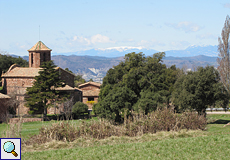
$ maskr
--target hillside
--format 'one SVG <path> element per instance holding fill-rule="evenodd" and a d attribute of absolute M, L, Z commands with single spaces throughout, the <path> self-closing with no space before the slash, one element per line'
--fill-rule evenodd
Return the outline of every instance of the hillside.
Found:
<path fill-rule="evenodd" d="M 125 54 L 133 52 L 137 53 L 142 52 L 147 56 L 151 56 L 159 51 L 151 49 L 145 49 L 140 47 L 132 48 L 124 47 L 119 48 L 95 49 L 83 51 L 71 53 L 53 53 L 51 58 L 57 66 L 64 68 L 68 68 L 76 74 L 82 74 L 84 79 L 89 80 L 91 77 L 95 81 L 102 82 L 103 77 L 105 76 L 107 71 L 114 66 L 118 65 L 120 61 L 122 61 Z M 188 69 L 191 68 L 191 69 L 197 66 L 201 66 L 205 67 L 207 65 L 212 65 L 216 67 L 218 65 L 216 61 L 217 57 L 217 46 L 213 46 L 209 45 L 210 46 L 191 46 L 183 50 L 173 50 L 165 51 L 166 55 L 167 56 L 163 59 L 163 63 L 168 67 L 175 64 L 177 67 L 181 68 L 183 67 Z M 28 56 L 23 56 L 24 59 L 28 60 Z"/>
<path fill-rule="evenodd" d="M 51 57 L 55 64 L 63 69 L 68 68 L 76 74 L 82 74 L 84 79 L 88 80 L 91 78 L 95 81 L 102 82 L 103 77 L 105 76 L 107 71 L 114 66 L 118 65 L 120 61 L 121 61 L 125 58 L 123 57 L 117 57 L 113 58 L 96 56 L 83 56 L 71 55 L 67 56 L 61 55 L 56 55 Z M 204 67 L 208 65 L 212 65 L 216 67 L 218 66 L 217 61 L 216 62 L 217 57 L 212 57 L 201 55 L 197 56 L 189 57 L 174 57 L 170 56 L 163 59 L 163 63 L 168 67 L 172 65 L 177 65 L 175 66 L 180 68 L 184 67 L 190 69 L 191 67 L 191 69 L 196 66 L 200 66 Z M 27 60 L 28 60 L 28 56 L 24 56 L 23 58 Z"/>

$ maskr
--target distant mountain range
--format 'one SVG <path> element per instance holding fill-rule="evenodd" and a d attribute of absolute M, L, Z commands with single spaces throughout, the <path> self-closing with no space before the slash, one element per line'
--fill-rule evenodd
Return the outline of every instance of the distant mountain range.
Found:
<path fill-rule="evenodd" d="M 94 49 L 83 51 L 74 52 L 66 53 L 52 53 L 52 55 L 73 55 L 84 56 L 86 55 L 91 56 L 110 57 L 119 57 L 123 56 L 128 53 L 135 52 L 137 53 L 142 52 L 147 56 L 150 56 L 154 54 L 155 53 L 159 52 L 159 51 L 151 49 L 147 49 L 140 47 L 112 47 L 114 48 L 100 49 Z M 170 56 L 177 57 L 189 57 L 193 56 L 204 55 L 213 57 L 218 56 L 217 48 L 216 44 L 215 46 L 210 45 L 204 46 L 196 46 L 194 45 L 189 47 L 184 50 L 171 50 L 165 51 L 166 55 L 166 57 Z"/>
<path fill-rule="evenodd" d="M 134 52 L 138 53 L 143 52 L 147 57 L 159 51 L 142 49 L 135 49 L 127 49 L 119 50 L 115 49 L 105 50 L 94 50 L 82 51 L 79 56 L 79 52 L 71 54 L 56 55 L 58 54 L 52 54 L 51 60 L 52 59 L 56 65 L 64 69 L 67 68 L 76 74 L 82 74 L 84 79 L 89 80 L 91 77 L 94 81 L 101 82 L 104 76 L 105 76 L 107 71 L 114 66 L 118 65 L 120 61 L 124 60 L 124 55 L 128 53 Z M 198 66 L 202 66 L 211 65 L 217 67 L 218 65 L 216 60 L 217 58 L 217 46 L 191 46 L 184 50 L 176 50 L 166 51 L 166 56 L 163 60 L 163 63 L 168 67 L 175 65 L 180 68 L 185 67 L 183 68 L 191 69 Z M 24 56 L 23 59 L 28 60 L 28 56 Z M 94 55 L 98 55 L 99 53 L 103 56 L 91 56 Z M 86 55 L 80 55 L 84 53 Z"/>

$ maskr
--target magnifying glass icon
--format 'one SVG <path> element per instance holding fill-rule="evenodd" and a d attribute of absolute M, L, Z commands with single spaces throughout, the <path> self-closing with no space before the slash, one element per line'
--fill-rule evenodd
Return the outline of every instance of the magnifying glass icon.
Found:
<path fill-rule="evenodd" d="M 15 151 L 15 146 L 13 142 L 9 141 L 8 141 L 4 143 L 3 147 L 4 151 L 8 153 L 12 153 L 16 158 L 18 155 Z"/>

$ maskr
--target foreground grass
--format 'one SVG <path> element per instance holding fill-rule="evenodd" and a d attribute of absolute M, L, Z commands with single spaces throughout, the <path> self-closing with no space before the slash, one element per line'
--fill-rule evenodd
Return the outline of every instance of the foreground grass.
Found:
<path fill-rule="evenodd" d="M 51 120 L 53 121 L 40 121 L 30 122 L 22 123 L 21 130 L 21 138 L 23 139 L 27 139 L 31 137 L 32 135 L 39 134 L 39 129 L 43 126 L 49 126 L 54 123 L 58 122 L 59 121 L 55 121 Z M 4 124 L 0 124 L 0 135 L 1 137 L 5 137 L 4 134 L 5 136 L 5 131 L 10 129 L 10 124 L 8 124 L 2 123 Z M 76 124 L 80 122 L 82 120 L 70 120 L 69 122 L 72 124 Z M 95 117 L 92 119 L 85 120 L 85 121 L 98 120 L 97 117 Z"/>
<path fill-rule="evenodd" d="M 220 135 L 216 136 L 202 137 L 173 139 L 158 140 L 149 142 L 137 143 L 133 143 L 113 145 L 107 145 L 92 147 L 82 148 L 78 147 L 70 149 L 63 149 L 46 151 L 38 152 L 27 152 L 22 154 L 22 159 L 34 159 L 38 160 L 47 159 L 66 159 L 70 160 L 83 159 L 229 159 L 230 157 L 229 153 L 230 139 L 229 135 Z"/>

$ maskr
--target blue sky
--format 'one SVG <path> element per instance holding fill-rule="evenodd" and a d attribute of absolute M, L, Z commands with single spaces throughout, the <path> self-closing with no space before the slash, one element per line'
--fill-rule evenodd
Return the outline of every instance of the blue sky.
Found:
<path fill-rule="evenodd" d="M 224 0 L 136 0 L 35 0 L 0 0 L 0 50 L 9 52 L 11 54 L 24 55 L 28 54 L 27 50 L 31 48 L 39 39 L 39 25 L 40 27 L 40 40 L 53 50 L 53 53 L 65 53 L 93 49 L 102 49 L 102 50 L 114 48 L 118 49 L 129 48 L 139 48 L 154 49 L 160 51 L 184 49 L 192 45 L 217 45 L 226 17 L 230 12 L 230 1 Z"/>

